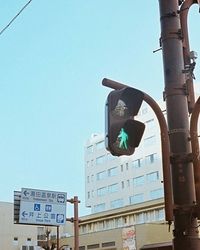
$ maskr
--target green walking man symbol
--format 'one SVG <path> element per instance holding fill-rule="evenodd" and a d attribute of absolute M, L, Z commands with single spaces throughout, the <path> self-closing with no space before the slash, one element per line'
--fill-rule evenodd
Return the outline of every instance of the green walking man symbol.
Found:
<path fill-rule="evenodd" d="M 121 128 L 120 132 L 118 136 L 119 140 L 120 140 L 119 147 L 123 149 L 128 149 L 128 135 L 124 130 L 124 128 Z"/>

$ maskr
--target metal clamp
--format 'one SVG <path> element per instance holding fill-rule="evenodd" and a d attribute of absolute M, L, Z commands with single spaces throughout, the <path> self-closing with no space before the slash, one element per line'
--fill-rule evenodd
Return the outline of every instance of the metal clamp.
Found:
<path fill-rule="evenodd" d="M 193 157 L 192 153 L 188 153 L 190 154 L 180 154 L 182 155 L 178 154 L 174 154 L 170 156 L 170 163 L 173 164 L 188 163 L 193 161 Z"/>

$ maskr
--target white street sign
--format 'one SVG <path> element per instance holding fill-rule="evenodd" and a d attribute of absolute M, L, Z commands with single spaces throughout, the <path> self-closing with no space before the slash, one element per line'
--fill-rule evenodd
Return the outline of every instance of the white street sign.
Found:
<path fill-rule="evenodd" d="M 59 192 L 43 190 L 39 190 L 26 188 L 22 188 L 21 193 L 20 210 L 19 223 L 27 224 L 50 225 L 58 226 L 60 225 L 64 225 L 66 221 L 66 210 L 67 194 L 63 192 Z"/>

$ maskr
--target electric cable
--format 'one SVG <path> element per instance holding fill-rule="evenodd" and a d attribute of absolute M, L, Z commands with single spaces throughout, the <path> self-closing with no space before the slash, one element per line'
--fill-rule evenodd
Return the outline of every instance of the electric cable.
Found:
<path fill-rule="evenodd" d="M 29 0 L 21 9 L 11 20 L 0 32 L 0 35 L 4 34 L 3 33 L 14 21 L 22 12 L 31 2 L 33 0 Z"/>

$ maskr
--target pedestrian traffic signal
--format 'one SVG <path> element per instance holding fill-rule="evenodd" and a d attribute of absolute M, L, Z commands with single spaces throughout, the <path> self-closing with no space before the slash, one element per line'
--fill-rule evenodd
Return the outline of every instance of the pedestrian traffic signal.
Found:
<path fill-rule="evenodd" d="M 112 155 L 118 156 L 123 155 L 130 155 L 134 153 L 136 147 L 138 147 L 144 132 L 145 127 L 144 123 L 134 120 L 134 116 L 138 113 L 144 97 L 144 93 L 134 88 L 127 87 L 122 89 L 113 91 L 108 95 L 106 105 L 106 139 L 105 137 L 106 148 L 110 151 Z"/>

